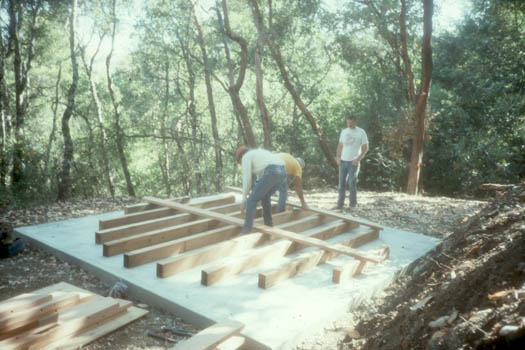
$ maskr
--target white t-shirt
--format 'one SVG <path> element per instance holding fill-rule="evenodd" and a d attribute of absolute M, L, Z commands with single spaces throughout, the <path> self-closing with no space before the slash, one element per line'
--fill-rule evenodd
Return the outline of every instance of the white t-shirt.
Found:
<path fill-rule="evenodd" d="M 356 126 L 354 129 L 348 128 L 343 129 L 340 135 L 339 142 L 343 144 L 341 156 L 341 160 L 348 161 L 352 161 L 359 157 L 361 153 L 361 146 L 367 144 L 368 144 L 367 134 L 363 129 Z"/>
<path fill-rule="evenodd" d="M 252 175 L 256 175 L 258 177 L 262 174 L 267 166 L 272 165 L 280 165 L 284 166 L 285 164 L 284 160 L 275 154 L 267 150 L 263 149 L 252 149 L 247 152 L 243 155 L 241 165 L 242 169 L 243 187 L 243 200 L 246 200 L 247 195 L 251 188 L 252 182 Z"/>

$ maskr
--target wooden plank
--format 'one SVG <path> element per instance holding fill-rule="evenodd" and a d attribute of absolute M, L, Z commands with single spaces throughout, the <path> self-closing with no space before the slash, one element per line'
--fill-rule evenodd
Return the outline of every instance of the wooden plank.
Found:
<path fill-rule="evenodd" d="M 140 318 L 146 315 L 148 311 L 143 309 L 131 306 L 126 312 L 117 314 L 114 316 L 104 320 L 84 330 L 79 334 L 72 338 L 64 339 L 49 344 L 44 350 L 74 350 L 79 349 L 88 344 L 119 329 Z"/>
<path fill-rule="evenodd" d="M 361 218 L 357 218 L 349 215 L 345 215 L 328 210 L 308 206 L 310 207 L 308 209 L 304 209 L 301 204 L 292 202 L 288 200 L 286 204 L 292 207 L 310 211 L 316 213 L 328 216 L 348 222 L 352 222 L 361 225 L 373 228 L 380 230 L 384 229 L 384 226 Z M 225 189 L 235 192 L 243 193 L 241 188 L 229 186 L 225 186 Z"/>
<path fill-rule="evenodd" d="M 154 261 L 169 257 L 189 250 L 196 249 L 209 244 L 213 244 L 233 237 L 239 234 L 240 230 L 237 226 L 228 225 L 230 226 L 221 227 L 211 230 L 163 243 L 157 244 L 128 252 L 124 256 L 124 266 L 130 268 L 142 265 Z M 232 214 L 235 216 L 241 216 L 240 212 Z M 260 213 L 263 211 L 259 208 L 256 213 Z"/>
<path fill-rule="evenodd" d="M 201 219 L 168 228 L 157 230 L 104 243 L 103 248 L 103 255 L 107 257 L 112 256 L 126 252 L 139 249 L 153 245 L 186 237 L 200 232 L 217 228 L 227 224 L 209 219 Z"/>
<path fill-rule="evenodd" d="M 378 263 L 377 258 L 360 252 L 352 248 L 339 244 L 330 244 L 318 239 L 306 237 L 299 234 L 277 228 L 274 228 L 259 224 L 254 224 L 254 230 L 281 238 L 285 238 L 305 245 L 314 246 L 321 249 L 353 257 L 360 260 L 366 260 Z M 188 213 L 214 219 L 235 225 L 242 226 L 244 222 L 244 220 L 227 216 L 207 210 L 196 208 L 186 205 L 172 202 L 152 197 L 145 197 L 144 199 L 148 202 L 168 207 L 175 208 Z"/>
<path fill-rule="evenodd" d="M 224 194 L 220 194 L 192 199 L 191 198 L 189 204 L 192 205 L 203 208 L 207 207 L 208 203 L 212 206 L 229 203 L 235 202 L 235 197 L 229 193 Z M 125 214 L 130 214 L 145 210 L 149 210 L 159 208 L 159 206 L 154 204 L 148 203 L 141 203 L 125 207 L 124 210 Z M 186 196 L 178 197 L 171 199 L 176 201 L 183 202 L 190 197 Z"/>
<path fill-rule="evenodd" d="M 266 243 L 272 237 L 259 233 L 250 233 L 239 237 L 184 253 L 180 255 L 157 264 L 157 276 L 163 278 L 168 277 L 180 272 L 229 256 Z M 307 212 L 294 210 L 293 212 L 287 212 L 276 214 L 273 219 L 275 224 L 280 225 L 286 225 L 293 226 L 296 219 L 300 219 L 311 214 Z M 240 231 L 239 227 L 236 229 Z"/>
<path fill-rule="evenodd" d="M 176 215 L 154 219 L 122 226 L 96 232 L 96 243 L 105 243 L 144 233 L 151 231 L 163 229 L 174 226 L 181 225 L 190 221 L 198 219 L 195 215 L 184 213 L 178 213 Z M 224 204 L 214 207 L 210 207 L 212 211 L 218 210 L 219 212 L 226 213 L 237 210 L 239 208 L 239 204 L 235 204 L 227 203 L 229 204 Z M 208 203 L 203 203 L 207 205 Z"/>
<path fill-rule="evenodd" d="M 111 298 L 94 297 L 90 301 L 75 306 L 59 314 L 59 323 L 54 327 L 40 333 L 31 335 L 21 334 L 15 337 L 4 340 L 0 342 L 0 349 L 5 350 L 39 349 L 60 338 L 77 333 L 81 330 L 95 323 L 121 311 L 119 302 Z"/>
<path fill-rule="evenodd" d="M 236 256 L 233 258 L 205 269 L 201 271 L 201 284 L 208 286 L 218 282 L 227 277 L 238 274 L 270 261 L 274 260 L 279 257 L 289 254 L 294 251 L 293 245 L 297 250 L 297 244 L 288 240 L 280 240 L 280 241 L 258 249 L 251 250 L 242 256 Z M 292 223 L 288 224 L 288 229 L 292 232 L 300 232 L 319 225 L 323 224 L 326 219 L 319 215 L 313 215 L 301 219 Z M 318 231 L 314 231 L 309 234 L 314 237 Z"/>
<path fill-rule="evenodd" d="M 231 337 L 222 342 L 215 347 L 215 350 L 236 350 L 240 348 L 245 342 L 245 338 L 241 336 L 231 336 Z"/>
<path fill-rule="evenodd" d="M 0 318 L 4 318 L 9 316 L 20 310 L 22 310 L 36 306 L 47 302 L 51 300 L 53 296 L 46 294 L 25 293 L 14 297 L 0 302 Z"/>
<path fill-rule="evenodd" d="M 212 349 L 230 337 L 239 334 L 244 327 L 243 323 L 233 320 L 226 320 L 205 329 L 183 342 L 176 345 L 172 350 L 201 350 Z"/>
<path fill-rule="evenodd" d="M 291 261 L 284 264 L 276 268 L 263 272 L 259 273 L 258 286 L 264 289 L 270 288 L 279 282 L 305 272 L 326 261 L 333 258 L 339 254 L 318 250 L 309 252 L 303 253 Z M 340 243 L 355 248 L 377 239 L 379 235 L 378 229 L 369 229 L 358 233 Z"/>
<path fill-rule="evenodd" d="M 351 260 L 343 265 L 338 266 L 333 269 L 332 280 L 333 282 L 338 284 L 355 276 L 361 273 L 365 267 L 366 264 L 371 264 L 370 262 L 362 261 L 356 264 L 355 260 Z M 383 261 L 389 257 L 390 251 L 388 245 L 384 245 L 378 249 L 374 252 L 379 258 L 380 261 Z"/>
<path fill-rule="evenodd" d="M 57 292 L 59 293 L 53 293 L 51 301 L 23 311 L 20 311 L 8 317 L 0 319 L 0 333 L 8 332 L 32 323 L 57 312 L 89 300 L 92 296 L 87 294 L 69 293 Z"/>
<path fill-rule="evenodd" d="M 143 211 L 127 215 L 125 215 L 109 219 L 105 219 L 99 220 L 99 230 L 107 229 L 122 226 L 149 220 L 158 219 L 164 217 L 176 215 L 179 211 L 177 209 L 161 207 L 150 210 Z M 231 198 L 227 198 L 229 203 L 214 205 L 214 211 L 223 212 L 223 213 L 233 211 L 239 208 L 239 203 L 230 203 Z M 201 206 L 206 206 L 210 203 L 201 203 Z"/>

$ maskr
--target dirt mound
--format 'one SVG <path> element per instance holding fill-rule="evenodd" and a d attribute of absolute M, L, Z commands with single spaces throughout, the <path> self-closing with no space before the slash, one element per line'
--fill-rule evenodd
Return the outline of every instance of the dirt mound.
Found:
<path fill-rule="evenodd" d="M 412 264 L 405 275 L 389 288 L 383 300 L 367 303 L 360 308 L 355 316 L 358 321 L 356 328 L 360 335 L 358 340 L 355 332 L 350 332 L 339 344 L 339 349 L 481 349 L 514 348 L 525 349 L 525 183 L 512 188 L 503 196 L 487 205 L 481 212 L 463 223 L 434 250 Z"/>

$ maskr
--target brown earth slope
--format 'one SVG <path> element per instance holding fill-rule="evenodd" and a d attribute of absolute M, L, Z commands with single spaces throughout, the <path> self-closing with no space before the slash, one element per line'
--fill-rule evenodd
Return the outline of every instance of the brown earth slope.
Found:
<path fill-rule="evenodd" d="M 358 332 L 350 331 L 338 345 L 340 350 L 359 349 L 515 349 L 525 349 L 525 183 L 512 188 L 505 195 L 490 203 L 476 215 L 461 225 L 434 250 L 411 265 L 407 274 L 388 289 L 387 294 L 382 299 L 362 306 L 354 316 L 357 320 L 355 328 Z"/>

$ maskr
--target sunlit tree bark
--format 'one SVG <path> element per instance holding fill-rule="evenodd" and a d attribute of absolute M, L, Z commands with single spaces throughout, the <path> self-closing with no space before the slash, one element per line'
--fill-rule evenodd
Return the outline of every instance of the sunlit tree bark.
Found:
<path fill-rule="evenodd" d="M 75 30 L 75 26 L 77 6 L 77 0 L 72 0 L 69 19 L 69 39 L 72 68 L 72 72 L 73 76 L 71 85 L 68 91 L 67 105 L 62 117 L 62 130 L 64 142 L 64 149 L 62 169 L 58 186 L 58 194 L 57 199 L 60 201 L 64 201 L 70 198 L 71 194 L 71 168 L 73 160 L 73 143 L 70 132 L 69 124 L 75 104 L 75 96 L 78 83 L 78 66 L 76 58 Z"/>

